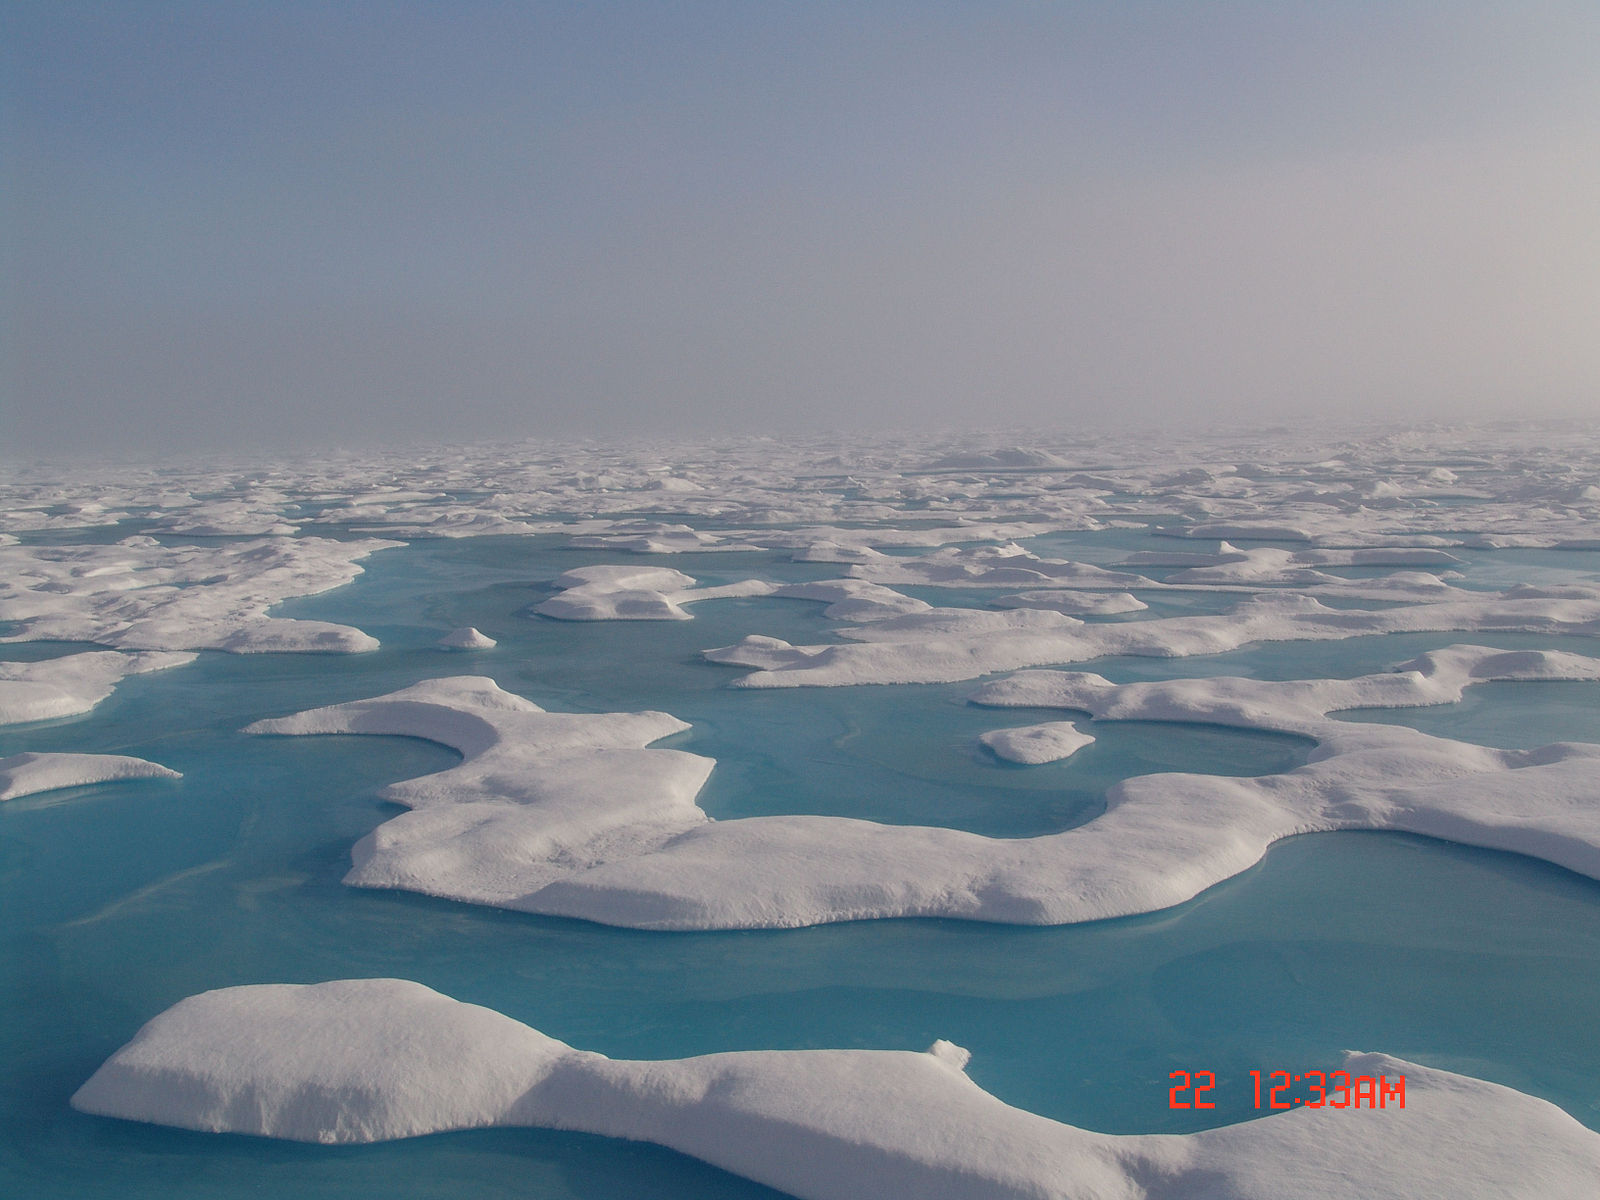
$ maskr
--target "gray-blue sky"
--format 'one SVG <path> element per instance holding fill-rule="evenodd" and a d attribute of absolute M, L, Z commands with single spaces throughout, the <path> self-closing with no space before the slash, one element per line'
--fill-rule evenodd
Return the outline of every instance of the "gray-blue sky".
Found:
<path fill-rule="evenodd" d="M 737 428 L 1287 419 L 1328 409 L 1360 416 L 1591 415 L 1600 404 L 1600 7 L 1592 3 L 947 3 L 100 3 L 3 0 L 5 248 L 4 438 L 17 449 Z"/>

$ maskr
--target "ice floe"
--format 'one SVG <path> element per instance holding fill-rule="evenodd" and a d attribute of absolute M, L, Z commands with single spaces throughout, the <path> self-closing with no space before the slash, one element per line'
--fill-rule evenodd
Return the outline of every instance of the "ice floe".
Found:
<path fill-rule="evenodd" d="M 596 863 L 640 856 L 708 819 L 693 801 L 714 764 L 711 759 L 672 749 L 645 749 L 651 742 L 689 728 L 682 721 L 660 712 L 592 714 L 550 713 L 478 676 L 428 680 L 391 695 L 253 723 L 246 732 L 265 734 L 374 733 L 426 738 L 458 750 L 466 761 L 444 772 L 390 785 L 382 795 L 413 810 L 385 823 L 356 845 L 347 884 L 370 887 L 401 888 L 485 904 L 529 909 L 542 885 Z"/>
<path fill-rule="evenodd" d="M 0 725 L 62 718 L 90 711 L 110 694 L 119 680 L 127 676 L 184 665 L 194 660 L 195 654 L 152 651 L 127 654 L 112 651 L 93 651 L 32 662 L 0 662 Z"/>
<path fill-rule="evenodd" d="M 148 536 L 134 536 L 112 545 L 43 546 L 17 545 L 0 547 L 0 620 L 19 625 L 0 641 L 67 640 L 86 641 L 128 650 L 214 649 L 241 653 L 275 651 L 351 653 L 376 649 L 377 640 L 349 626 L 268 616 L 269 608 L 286 599 L 320 593 L 347 584 L 361 572 L 356 561 L 395 543 L 374 540 L 340 541 L 318 538 L 277 538 L 207 546 L 168 546 Z"/>
<path fill-rule="evenodd" d="M 844 920 L 920 916 L 1025 924 L 1059 924 L 1135 914 L 1175 905 L 1255 864 L 1274 841 L 1301 833 L 1350 829 L 1396 830 L 1528 854 L 1600 879 L 1600 745 L 1563 743 L 1532 750 L 1496 750 L 1426 735 L 1407 728 L 1339 722 L 1326 714 L 1345 707 L 1443 703 L 1480 679 L 1600 679 L 1600 660 L 1553 652 L 1509 652 L 1464 646 L 1422 657 L 1400 671 L 1347 680 L 1271 681 L 1217 678 L 1120 685 L 1083 673 L 1033 672 L 981 688 L 973 698 L 983 704 L 1067 707 L 1108 719 L 1202 721 L 1297 733 L 1319 743 L 1304 767 L 1251 779 L 1168 773 L 1130 778 L 1110 789 L 1104 814 L 1076 829 L 1024 839 L 998 839 L 946 828 L 886 825 L 850 818 L 802 815 L 710 821 L 694 801 L 713 761 L 680 751 L 643 749 L 649 742 L 687 727 L 667 714 L 550 714 L 476 676 L 430 681 L 388 696 L 255 723 L 255 733 L 389 733 L 429 738 L 460 750 L 466 761 L 449 771 L 393 785 L 385 794 L 414 810 L 382 825 L 358 845 L 347 881 L 640 928 L 679 929 L 792 927 Z"/>
<path fill-rule="evenodd" d="M 1147 610 L 1149 606 L 1128 592 L 1097 593 L 1072 590 L 1048 589 L 1030 591 L 997 597 L 993 602 L 997 607 L 1049 609 L 1074 616 L 1097 616 L 1114 615 Z"/>
<path fill-rule="evenodd" d="M 1152 1200 L 1278 1200 L 1287 1195 L 1341 1200 L 1505 1200 L 1589 1200 L 1600 1172 L 1600 1136 L 1551 1103 L 1491 1082 L 1373 1053 L 1347 1053 L 1340 1067 L 1353 1077 L 1404 1078 L 1404 1106 L 1301 1108 L 1230 1126 L 1181 1135 L 1109 1135 L 1054 1121 L 1005 1104 L 965 1075 L 966 1051 L 942 1040 L 925 1052 L 882 1050 L 735 1051 L 674 1060 L 629 1061 L 578 1050 L 491 1009 L 458 1002 L 417 983 L 392 978 L 237 987 L 194 995 L 153 1018 L 71 1098 L 80 1111 L 203 1131 L 241 1133 L 319 1143 L 362 1143 L 488 1126 L 549 1128 L 657 1143 L 806 1200 L 1039 1200 L 1095 1197 Z"/>
<path fill-rule="evenodd" d="M 859 579 L 838 579 L 779 586 L 772 593 L 777 596 L 821 601 L 825 603 L 824 615 L 832 619 L 862 622 L 931 611 L 932 605 L 882 585 Z"/>
<path fill-rule="evenodd" d="M 442 648 L 452 650 L 470 650 L 494 648 L 497 644 L 496 640 L 484 634 L 474 627 L 464 626 L 453 630 L 437 641 L 436 645 Z"/>
<path fill-rule="evenodd" d="M 58 752 L 26 752 L 0 759 L 0 800 L 7 800 L 42 792 L 124 779 L 143 778 L 181 778 L 180 773 L 159 764 L 131 756 Z"/>
<path fill-rule="evenodd" d="M 774 586 L 756 579 L 715 587 L 696 587 L 696 579 L 670 568 L 603 565 L 579 568 L 564 573 L 553 582 L 560 591 L 534 608 L 538 614 L 564 620 L 689 620 L 692 616 L 681 606 L 707 599 L 770 594 Z"/>
<path fill-rule="evenodd" d="M 1053 721 L 991 731 L 981 734 L 979 740 L 999 757 L 1012 762 L 1034 765 L 1063 760 L 1096 740 L 1093 736 L 1083 732 L 1071 721 Z"/>
<path fill-rule="evenodd" d="M 742 688 L 950 682 L 1029 667 L 1077 662 L 1110 655 L 1170 657 L 1220 653 L 1259 641 L 1333 640 L 1378 633 L 1504 631 L 1589 635 L 1600 633 L 1600 586 L 1576 585 L 1559 588 L 1516 587 L 1502 592 L 1453 592 L 1450 599 L 1373 610 L 1333 608 L 1298 592 L 1254 594 L 1227 613 L 1090 624 L 1052 610 L 1015 609 L 1004 612 L 941 608 L 841 630 L 845 643 L 796 647 L 776 637 L 749 636 L 734 644 L 704 651 L 708 661 L 755 669 L 732 683 Z"/>

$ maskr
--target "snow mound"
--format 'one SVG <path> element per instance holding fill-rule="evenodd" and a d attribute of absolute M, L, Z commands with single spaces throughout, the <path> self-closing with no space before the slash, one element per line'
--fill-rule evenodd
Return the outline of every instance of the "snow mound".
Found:
<path fill-rule="evenodd" d="M 979 741 L 1002 759 L 1022 764 L 1034 765 L 1063 760 L 1095 741 L 1094 736 L 1081 732 L 1071 721 L 1053 721 L 1033 725 L 990 731 L 980 735 Z"/>
<path fill-rule="evenodd" d="M 482 633 L 474 627 L 465 626 L 456 628 L 437 641 L 436 645 L 444 649 L 457 650 L 493 649 L 497 644 L 496 640 Z"/>
<path fill-rule="evenodd" d="M 964 1075 L 967 1052 L 941 1039 L 925 1053 L 879 1050 L 740 1051 L 673 1060 L 629 1061 L 578 1051 L 502 1014 L 447 998 L 415 982 L 380 979 L 228 988 L 187 998 L 150 1021 L 72 1096 L 79 1111 L 213 1132 L 235 1132 L 323 1143 L 363 1143 L 463 1128 L 519 1126 L 568 1130 L 658 1143 L 790 1194 L 821 1200 L 1023 1200 L 1075 1196 L 1189 1200 L 1202 1195 L 1251 1200 L 1311 1195 L 1335 1200 L 1495 1200 L 1527 1194 L 1534 1179 L 1540 1200 L 1588 1200 L 1600 1171 L 1600 1136 L 1550 1103 L 1496 1084 L 1378 1054 L 1348 1054 L 1341 1067 L 1354 1076 L 1404 1077 L 1405 1108 L 1302 1108 L 1188 1135 L 1106 1135 L 1050 1120 L 1003 1103 Z"/>

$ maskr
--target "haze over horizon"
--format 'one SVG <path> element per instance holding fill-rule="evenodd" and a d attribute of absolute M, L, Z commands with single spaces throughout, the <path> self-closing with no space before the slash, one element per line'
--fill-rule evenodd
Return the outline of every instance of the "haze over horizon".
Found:
<path fill-rule="evenodd" d="M 874 4 L 105 3 L 0 1 L 3 314 L 0 457 L 114 449 L 207 448 L 631 432 L 789 432 L 824 427 L 1283 423 L 1331 414 L 1357 419 L 1591 417 L 1600 409 L 1600 72 L 1600 5 L 1543 0 L 1534 4 Z"/>

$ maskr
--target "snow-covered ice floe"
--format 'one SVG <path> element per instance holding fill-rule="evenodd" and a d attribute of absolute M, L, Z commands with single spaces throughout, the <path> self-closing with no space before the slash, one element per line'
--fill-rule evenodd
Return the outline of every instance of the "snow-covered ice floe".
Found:
<path fill-rule="evenodd" d="M 1095 737 L 1080 730 L 1070 721 L 1054 721 L 990 731 L 980 736 L 979 740 L 999 757 L 1012 762 L 1033 765 L 1063 760 L 1095 741 Z"/>
<path fill-rule="evenodd" d="M 1083 673 L 1032 672 L 982 687 L 973 698 L 988 705 L 1050 705 L 1086 711 L 1101 719 L 1151 719 L 1229 724 L 1300 734 L 1318 742 L 1304 767 L 1254 779 L 1164 773 L 1126 779 L 1107 792 L 1105 813 L 1084 826 L 1033 838 L 1001 839 L 946 828 L 888 825 L 841 817 L 801 815 L 711 821 L 694 801 L 713 761 L 687 752 L 642 747 L 687 726 L 666 714 L 551 714 L 477 676 L 429 681 L 387 696 L 255 723 L 251 733 L 394 733 L 427 738 L 460 750 L 466 761 L 449 771 L 393 785 L 385 794 L 414 810 L 387 822 L 357 845 L 348 881 L 625 926 L 661 929 L 795 927 L 842 920 L 923 916 L 1024 924 L 1058 924 L 1143 913 L 1177 904 L 1256 863 L 1272 842 L 1301 833 L 1356 829 L 1403 831 L 1527 854 L 1600 879 L 1600 745 L 1563 743 L 1532 750 L 1494 750 L 1394 726 L 1345 723 L 1326 716 L 1339 708 L 1443 704 L 1485 679 L 1600 679 L 1600 660 L 1548 651 L 1509 652 L 1462 646 L 1423 656 L 1400 671 L 1351 679 L 1277 682 L 1216 677 L 1119 686 Z"/>
<path fill-rule="evenodd" d="M 1006 671 L 1120 655 L 1170 657 L 1222 653 L 1253 642 L 1334 640 L 1381 633 L 1505 631 L 1584 635 L 1600 634 L 1600 586 L 1576 584 L 1549 588 L 1518 586 L 1502 592 L 1466 592 L 1448 588 L 1448 598 L 1374 610 L 1328 607 L 1309 594 L 1266 592 L 1248 597 L 1228 613 L 1091 624 L 1051 608 L 1013 608 L 1002 611 L 956 608 L 937 608 L 839 630 L 849 642 L 804 646 L 757 634 L 703 653 L 707 661 L 756 669 L 731 685 L 756 688 L 953 682 Z"/>
<path fill-rule="evenodd" d="M 194 661 L 195 654 L 151 651 L 128 654 L 111 651 L 96 651 L 31 662 L 0 662 L 0 725 L 62 718 L 88 712 L 105 699 L 124 676 L 171 668 Z"/>
<path fill-rule="evenodd" d="M 493 648 L 498 644 L 496 640 L 484 634 L 474 627 L 464 626 L 455 629 L 438 640 L 436 645 L 446 650 L 472 650 Z"/>
<path fill-rule="evenodd" d="M 535 1126 L 661 1144 L 805 1200 L 1199 1200 L 1203 1197 L 1261 1200 L 1310 1195 L 1327 1200 L 1591 1200 L 1600 1171 L 1600 1136 L 1554 1105 L 1501 1085 L 1380 1054 L 1347 1054 L 1341 1067 L 1352 1075 L 1404 1079 L 1404 1106 L 1299 1108 L 1239 1124 L 1182 1135 L 1109 1135 L 1057 1122 L 1005 1104 L 966 1076 L 967 1052 L 941 1040 L 924 1052 L 877 1050 L 740 1051 L 663 1061 L 617 1060 L 575 1049 L 494 1010 L 459 1002 L 412 981 L 374 979 L 237 987 L 190 996 L 149 1022 L 78 1090 L 71 1103 L 83 1112 L 194 1129 L 327 1143 L 363 1143 L 471 1128 Z"/>
<path fill-rule="evenodd" d="M 261 734 L 369 733 L 422 737 L 458 750 L 466 761 L 446 771 L 390 785 L 382 795 L 413 810 L 385 823 L 357 844 L 346 883 L 369 887 L 401 888 L 492 905 L 536 909 L 535 896 L 547 883 L 599 863 L 644 855 L 708 819 L 693 801 L 712 768 L 714 760 L 677 750 L 645 748 L 652 742 L 690 727 L 661 712 L 594 714 L 551 713 L 479 676 L 428 680 L 387 696 L 253 723 L 246 732 Z"/>
<path fill-rule="evenodd" d="M 181 778 L 180 773 L 159 764 L 131 756 L 57 752 L 25 752 L 0 760 L 0 800 L 14 799 L 42 792 L 125 779 L 144 778 Z"/>
<path fill-rule="evenodd" d="M 553 584 L 562 590 L 536 607 L 537 614 L 565 620 L 689 620 L 692 616 L 681 605 L 709 599 L 769 594 L 774 587 L 756 579 L 717 587 L 696 588 L 696 579 L 670 568 L 601 565 L 574 569 L 559 576 Z"/>
<path fill-rule="evenodd" d="M 319 538 L 276 538 L 210 546 L 166 546 L 147 536 L 135 536 L 111 545 L 40 546 L 26 545 L 0 546 L 0 620 L 21 625 L 0 641 L 62 640 L 91 642 L 126 650 L 220 650 L 243 653 L 277 651 L 350 653 L 377 649 L 377 641 L 356 628 L 327 622 L 269 617 L 268 609 L 283 600 L 320 593 L 350 582 L 361 572 L 355 562 L 380 549 L 400 544 L 380 540 L 336 541 Z"/>

